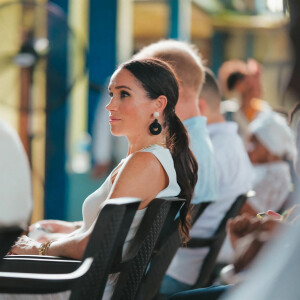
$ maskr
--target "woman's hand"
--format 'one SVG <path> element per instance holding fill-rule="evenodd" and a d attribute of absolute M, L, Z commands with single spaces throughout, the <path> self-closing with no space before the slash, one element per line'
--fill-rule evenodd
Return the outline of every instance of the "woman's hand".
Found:
<path fill-rule="evenodd" d="M 227 222 L 227 231 L 229 235 L 231 243 L 234 249 L 235 249 L 237 244 L 239 240 L 248 234 L 258 229 L 260 225 L 260 220 L 255 217 L 253 217 L 249 215 L 244 214 L 231 219 Z"/>
<path fill-rule="evenodd" d="M 260 232 L 265 231 L 270 233 L 270 235 L 274 232 L 277 227 L 281 224 L 279 221 L 269 217 L 262 219 L 258 219 L 257 217 L 253 217 L 245 214 L 244 215 L 238 216 L 233 219 L 230 219 L 227 223 L 227 231 L 229 235 L 231 243 L 234 249 L 235 249 L 240 239 L 249 234 L 253 233 L 257 231 Z"/>
<path fill-rule="evenodd" d="M 238 272 L 242 270 L 248 266 L 253 260 L 264 245 L 267 242 L 273 238 L 274 234 L 276 234 L 276 228 L 280 226 L 281 222 L 275 219 L 268 217 L 261 219 L 247 215 L 242 215 L 228 221 L 227 227 L 232 245 L 234 249 L 234 263 L 235 271 Z"/>
<path fill-rule="evenodd" d="M 39 253 L 38 248 L 39 250 L 40 244 L 40 243 L 31 239 L 28 237 L 24 235 L 20 237 L 19 237 L 15 244 L 14 244 L 10 250 L 9 254 L 16 255 L 23 255 L 21 254 L 28 255 L 38 255 Z"/>
<path fill-rule="evenodd" d="M 235 250 L 234 261 L 234 267 L 236 272 L 239 272 L 246 268 L 255 258 L 267 241 L 268 242 L 271 238 L 270 234 L 266 231 L 262 232 L 256 231 L 256 232 L 248 234 L 245 236 L 239 239 L 238 244 Z"/>
<path fill-rule="evenodd" d="M 68 234 L 72 232 L 77 229 L 73 222 L 62 221 L 56 220 L 43 220 L 32 224 L 29 228 L 29 232 L 31 232 L 35 230 L 42 230 L 46 232 L 47 233 L 61 233 Z"/>

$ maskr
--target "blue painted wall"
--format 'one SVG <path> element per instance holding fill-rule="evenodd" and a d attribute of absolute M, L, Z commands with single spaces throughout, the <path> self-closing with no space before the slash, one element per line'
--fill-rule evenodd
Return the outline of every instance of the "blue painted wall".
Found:
<path fill-rule="evenodd" d="M 212 40 L 212 50 L 211 67 L 212 71 L 216 74 L 218 74 L 218 71 L 221 65 L 224 61 L 225 60 L 224 53 L 224 49 L 227 37 L 227 34 L 223 32 L 219 32 L 215 31 Z"/>
<path fill-rule="evenodd" d="M 68 111 L 66 98 L 67 82 L 67 39 L 59 39 L 60 43 L 58 47 L 50 51 L 47 63 L 47 100 L 46 139 L 45 183 L 45 218 L 64 219 L 66 213 L 65 209 L 66 203 L 67 175 L 65 170 L 66 158 L 66 127 Z M 60 29 L 62 33 L 66 29 L 64 22 L 60 19 L 64 12 L 67 21 L 68 9 L 68 1 L 57 0 L 50 1 L 60 7 L 58 17 L 57 23 L 49 26 L 48 34 L 50 41 L 54 40 Z M 60 28 L 55 25 L 60 24 Z"/>
<path fill-rule="evenodd" d="M 169 17 L 169 38 L 174 39 L 178 39 L 179 33 L 178 27 L 179 13 L 179 0 L 169 0 L 169 12 L 170 10 Z"/>
<path fill-rule="evenodd" d="M 90 82 L 102 88 L 108 76 L 111 76 L 116 67 L 116 34 L 117 22 L 117 0 L 90 0 L 90 13 L 89 36 L 89 78 Z M 90 89 L 88 100 L 88 132 L 92 135 L 92 128 L 96 109 L 99 99 L 100 93 Z"/>
<path fill-rule="evenodd" d="M 67 91 L 68 87 L 67 43 L 67 39 L 62 39 L 56 49 L 55 55 L 48 57 L 47 79 L 47 105 L 48 109 L 47 113 L 46 128 L 45 197 L 45 218 L 62 219 L 66 219 L 67 215 L 66 206 L 69 184 L 66 169 L 67 150 L 66 145 L 67 126 L 68 116 L 68 103 L 67 99 L 62 99 L 61 90 Z M 89 37 L 89 60 L 88 62 L 90 82 L 100 87 L 104 85 L 106 78 L 112 74 L 116 67 L 116 46 L 117 0 L 90 0 Z M 90 89 L 88 97 L 88 132 L 92 135 L 92 129 L 96 108 L 99 100 L 100 94 Z M 68 0 L 54 0 L 50 2 L 60 7 L 65 15 L 66 21 L 69 11 Z M 60 29 L 55 26 L 49 26 L 49 39 L 55 36 Z M 53 77 L 54 71 L 60 76 Z M 54 81 L 59 77 L 59 82 Z"/>

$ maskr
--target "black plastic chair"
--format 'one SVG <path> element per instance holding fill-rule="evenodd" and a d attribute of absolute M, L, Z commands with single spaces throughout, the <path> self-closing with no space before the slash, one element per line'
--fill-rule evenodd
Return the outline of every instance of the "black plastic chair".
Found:
<path fill-rule="evenodd" d="M 93 231 L 91 235 L 82 261 L 55 257 L 27 256 L 16 256 L 3 258 L 0 268 L 0 292 L 5 293 L 54 293 L 62 291 L 71 290 L 71 294 L 70 299 L 101 299 L 110 270 L 117 252 L 120 247 L 124 242 L 136 211 L 141 200 L 135 199 L 121 199 L 112 199 L 102 210 L 98 218 Z"/>
<path fill-rule="evenodd" d="M 164 224 L 169 222 L 169 211 L 176 207 L 176 215 L 184 201 L 175 197 L 176 198 L 164 198 L 152 200 L 148 207 L 137 232 L 131 244 L 129 251 L 130 255 L 126 259 L 122 260 L 122 248 L 125 238 L 119 239 L 114 251 L 114 264 L 108 273 L 119 273 L 119 277 L 113 294 L 112 299 L 135 299 L 142 277 L 145 272 L 150 260 L 156 242 Z M 93 263 L 91 267 L 93 271 L 89 271 L 72 290 L 71 299 L 100 299 L 106 284 L 102 284 L 105 280 L 96 279 L 95 275 L 103 272 L 103 265 L 96 265 Z M 77 261 L 53 258 L 53 257 L 44 258 L 39 257 L 33 261 L 28 262 L 26 269 L 38 271 L 41 267 L 40 261 L 43 261 L 43 269 L 51 270 L 51 273 L 62 273 L 67 269 L 72 270 L 77 269 L 81 262 Z M 40 288 L 34 291 L 36 293 L 46 293 L 59 291 L 52 286 L 45 280 L 46 287 Z M 5 259 L 12 270 L 17 264 L 20 269 L 20 263 L 16 262 L 16 258 L 12 259 L 9 257 Z M 0 282 L 0 291 L 4 293 L 6 285 Z M 25 257 L 21 257 L 22 263 L 21 269 L 23 269 Z M 16 287 L 10 290 L 10 292 L 16 292 Z M 71 289 L 73 285 L 63 289 Z M 28 287 L 26 291 L 33 293 Z M 92 245 L 89 249 L 96 249 Z M 20 293 L 25 291 L 19 288 Z M 14 260 L 14 265 L 12 269 L 12 261 Z M 93 240 L 91 236 L 89 244 Z M 1 270 L 5 269 L 5 264 Z M 0 271 L 0 281 L 2 280 Z M 24 282 L 24 277 L 20 282 Z M 87 247 L 87 253 L 89 252 Z"/>
<path fill-rule="evenodd" d="M 115 272 L 120 272 L 120 276 L 111 300 L 123 299 L 121 300 L 138 299 L 138 292 L 144 275 L 152 264 L 153 251 L 163 228 L 174 222 L 175 217 L 179 211 L 185 200 L 174 197 L 168 197 L 166 198 L 159 198 L 152 200 L 148 207 L 147 211 L 136 235 L 134 241 L 131 245 L 130 251 L 130 257 L 121 263 L 118 263 L 113 270 Z"/>
<path fill-rule="evenodd" d="M 156 244 L 147 270 L 144 274 L 137 294 L 136 299 L 141 300 L 148 300 L 156 298 L 159 292 L 160 286 L 168 267 L 181 244 L 181 240 L 179 232 L 179 217 L 178 213 L 183 203 L 179 202 L 172 206 L 169 212 L 168 219 L 169 221 L 165 223 L 161 233 Z M 204 202 L 193 206 L 192 205 L 191 218 L 191 223 L 194 224 L 195 220 L 199 217 L 211 202 Z"/>
<path fill-rule="evenodd" d="M 204 260 L 202 265 L 197 279 L 195 283 L 191 289 L 206 287 L 212 284 L 211 279 L 214 268 L 217 258 L 226 236 L 226 225 L 229 218 L 232 218 L 238 215 L 248 197 L 252 197 L 252 191 L 247 194 L 243 194 L 237 197 L 237 198 L 231 206 L 221 221 L 217 229 L 212 237 L 206 238 L 192 238 L 187 244 L 187 248 L 204 248 L 208 247 L 209 251 Z"/>

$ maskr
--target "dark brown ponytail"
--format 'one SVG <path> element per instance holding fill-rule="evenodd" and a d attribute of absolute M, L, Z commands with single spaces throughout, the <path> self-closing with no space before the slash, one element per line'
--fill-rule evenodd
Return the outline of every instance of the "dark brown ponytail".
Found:
<path fill-rule="evenodd" d="M 187 131 L 183 124 L 175 113 L 174 113 L 167 117 L 168 126 L 170 135 L 167 141 L 167 147 L 169 148 L 173 158 L 176 171 L 177 175 L 177 181 L 181 189 L 180 197 L 184 198 L 187 202 L 181 210 L 180 216 L 182 236 L 186 242 L 189 238 L 190 221 L 189 210 L 191 201 L 196 183 L 198 178 L 197 173 L 198 169 L 198 165 L 196 159 L 191 151 L 189 147 L 189 140 Z"/>
<path fill-rule="evenodd" d="M 182 208 L 180 212 L 181 230 L 184 240 L 189 239 L 189 230 L 190 226 L 188 213 L 194 189 L 197 179 L 198 164 L 193 154 L 189 148 L 189 141 L 187 132 L 183 124 L 175 113 L 175 107 L 177 103 L 179 95 L 178 82 L 176 75 L 172 68 L 165 62 L 158 59 L 143 59 L 139 60 L 132 60 L 120 66 L 120 68 L 124 68 L 131 72 L 142 85 L 150 99 L 156 99 L 163 94 L 167 99 L 167 104 L 164 113 L 165 122 L 163 125 L 167 130 L 167 145 L 172 155 L 177 176 L 177 181 L 181 189 L 180 197 L 186 199 L 186 203 Z"/>

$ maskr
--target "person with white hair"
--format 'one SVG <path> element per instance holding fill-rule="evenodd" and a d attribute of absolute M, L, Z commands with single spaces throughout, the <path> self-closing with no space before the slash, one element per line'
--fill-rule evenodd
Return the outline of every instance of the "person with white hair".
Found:
<path fill-rule="evenodd" d="M 253 189 L 255 192 L 255 196 L 248 199 L 241 210 L 241 214 L 245 213 L 251 216 L 255 216 L 260 212 L 266 212 L 270 210 L 278 213 L 284 206 L 292 189 L 292 181 L 289 161 L 294 159 L 296 152 L 294 137 L 292 131 L 284 118 L 277 113 L 272 111 L 260 113 L 255 120 L 249 124 L 250 140 L 248 144 L 248 154 L 253 166 Z M 232 263 L 234 251 L 228 238 L 227 237 L 218 257 L 218 262 L 223 263 Z"/>
<path fill-rule="evenodd" d="M 251 161 L 254 167 L 254 177 L 253 188 L 256 193 L 255 197 L 249 199 L 242 211 L 255 215 L 257 212 L 270 210 L 279 211 L 283 206 L 292 188 L 292 182 L 289 161 L 293 160 L 296 154 L 295 142 L 293 134 L 285 119 L 277 113 L 272 111 L 268 111 L 260 114 L 255 120 L 251 122 L 249 126 L 250 138 L 250 142 L 248 146 L 248 153 Z"/>

